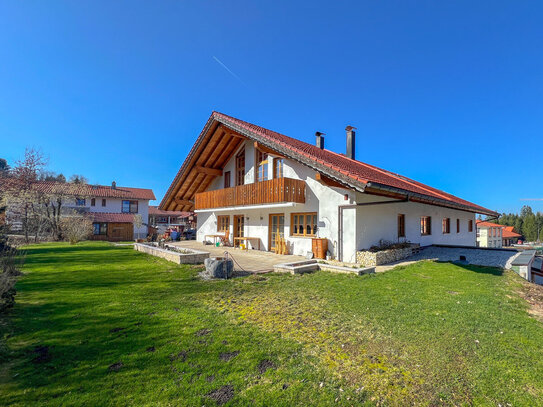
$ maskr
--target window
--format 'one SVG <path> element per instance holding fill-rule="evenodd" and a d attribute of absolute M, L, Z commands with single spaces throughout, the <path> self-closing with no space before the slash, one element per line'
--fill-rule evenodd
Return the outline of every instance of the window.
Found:
<path fill-rule="evenodd" d="M 256 149 L 256 165 L 257 169 L 256 174 L 256 182 L 260 182 L 265 181 L 268 179 L 268 154 L 260 151 Z"/>
<path fill-rule="evenodd" d="M 449 234 L 450 232 L 450 218 L 443 218 L 442 223 L 442 233 L 445 234 Z"/>
<path fill-rule="evenodd" d="M 423 217 L 421 217 L 420 222 L 420 227 L 421 235 L 431 235 L 431 217 L 427 216 Z"/>
<path fill-rule="evenodd" d="M 91 198 L 91 206 L 95 206 L 96 201 L 95 198 Z"/>
<path fill-rule="evenodd" d="M 105 207 L 106 205 L 106 199 L 102 199 L 102 207 Z"/>
<path fill-rule="evenodd" d="M 477 228 L 477 232 L 476 233 L 477 237 L 480 237 L 480 228 Z"/>
<path fill-rule="evenodd" d="M 158 217 L 157 222 L 160 223 L 167 223 L 168 221 L 167 217 Z"/>
<path fill-rule="evenodd" d="M 473 232 L 473 220 L 468 220 L 468 232 Z"/>
<path fill-rule="evenodd" d="M 229 230 L 229 224 L 230 218 L 227 214 L 226 216 L 218 216 L 217 219 L 217 231 L 220 232 L 225 232 Z"/>
<path fill-rule="evenodd" d="M 291 228 L 290 228 L 292 236 L 316 236 L 317 232 L 317 213 L 295 213 L 291 215 Z"/>
<path fill-rule="evenodd" d="M 107 223 L 93 223 L 93 234 L 96 235 L 106 235 L 107 233 Z"/>
<path fill-rule="evenodd" d="M 232 172 L 228 171 L 224 173 L 224 188 L 230 188 L 231 184 L 231 173 Z"/>
<path fill-rule="evenodd" d="M 284 174 L 283 176 L 284 160 L 281 158 L 275 158 L 274 161 L 273 177 L 276 178 L 283 178 Z"/>
<path fill-rule="evenodd" d="M 85 206 L 86 204 L 86 203 L 85 199 L 77 198 L 76 199 L 76 206 Z"/>
<path fill-rule="evenodd" d="M 460 219 L 457 219 L 456 222 L 456 232 L 459 233 L 460 233 Z"/>
<path fill-rule="evenodd" d="M 235 176 L 236 186 L 243 185 L 244 185 L 245 171 L 245 150 L 243 149 L 244 150 L 240 151 L 236 157 L 236 165 Z"/>
<path fill-rule="evenodd" d="M 398 234 L 398 238 L 403 237 L 405 237 L 405 215 L 403 214 L 398 214 L 397 220 Z"/>
<path fill-rule="evenodd" d="M 138 201 L 133 201 L 123 200 L 122 203 L 122 213 L 137 213 L 138 211 Z"/>

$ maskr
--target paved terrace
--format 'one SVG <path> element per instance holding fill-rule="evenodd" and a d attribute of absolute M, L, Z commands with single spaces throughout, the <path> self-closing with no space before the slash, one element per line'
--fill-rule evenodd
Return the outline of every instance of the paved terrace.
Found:
<path fill-rule="evenodd" d="M 167 243 L 169 244 L 184 248 L 210 252 L 211 257 L 223 257 L 226 250 L 234 259 L 234 271 L 245 271 L 255 273 L 262 273 L 272 271 L 275 264 L 287 263 L 306 260 L 303 256 L 287 255 L 280 255 L 266 251 L 252 250 L 247 251 L 231 247 L 216 247 L 212 245 L 204 245 L 200 242 L 189 240 L 190 241 L 171 242 Z"/>

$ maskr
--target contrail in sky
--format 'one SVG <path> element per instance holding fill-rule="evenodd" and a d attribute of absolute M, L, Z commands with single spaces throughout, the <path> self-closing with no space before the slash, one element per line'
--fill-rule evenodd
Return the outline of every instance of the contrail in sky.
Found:
<path fill-rule="evenodd" d="M 237 75 L 231 70 L 221 61 L 216 57 L 214 56 L 213 55 L 213 59 L 223 67 L 228 72 L 245 86 L 246 86 L 245 84 L 238 75 Z"/>
<path fill-rule="evenodd" d="M 543 201 L 543 198 L 522 198 L 519 200 L 524 201 Z"/>

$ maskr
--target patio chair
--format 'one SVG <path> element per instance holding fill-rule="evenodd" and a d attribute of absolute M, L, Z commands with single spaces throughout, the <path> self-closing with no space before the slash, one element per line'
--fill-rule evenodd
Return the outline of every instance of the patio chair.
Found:
<path fill-rule="evenodd" d="M 225 230 L 224 232 L 224 236 L 220 238 L 221 243 L 225 246 L 230 246 L 229 235 L 229 230 Z"/>

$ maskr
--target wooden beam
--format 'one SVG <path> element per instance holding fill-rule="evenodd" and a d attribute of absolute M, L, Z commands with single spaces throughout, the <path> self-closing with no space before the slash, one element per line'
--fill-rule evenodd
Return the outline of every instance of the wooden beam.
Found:
<path fill-rule="evenodd" d="M 223 175 L 223 171 L 221 169 L 217 169 L 200 166 L 195 166 L 194 168 L 197 172 L 202 173 L 209 175 L 216 176 L 221 176 Z"/>
<path fill-rule="evenodd" d="M 267 153 L 280 158 L 286 158 L 281 154 L 271 149 L 270 149 L 255 141 L 254 144 L 254 148 L 262 152 Z"/>
<path fill-rule="evenodd" d="M 331 187 L 336 187 L 348 189 L 346 186 L 324 175 L 319 172 L 318 171 L 315 175 L 316 180 L 322 184 Z"/>
<path fill-rule="evenodd" d="M 174 202 L 179 205 L 188 206 L 192 206 L 195 204 L 192 201 L 178 198 L 174 198 Z"/>

